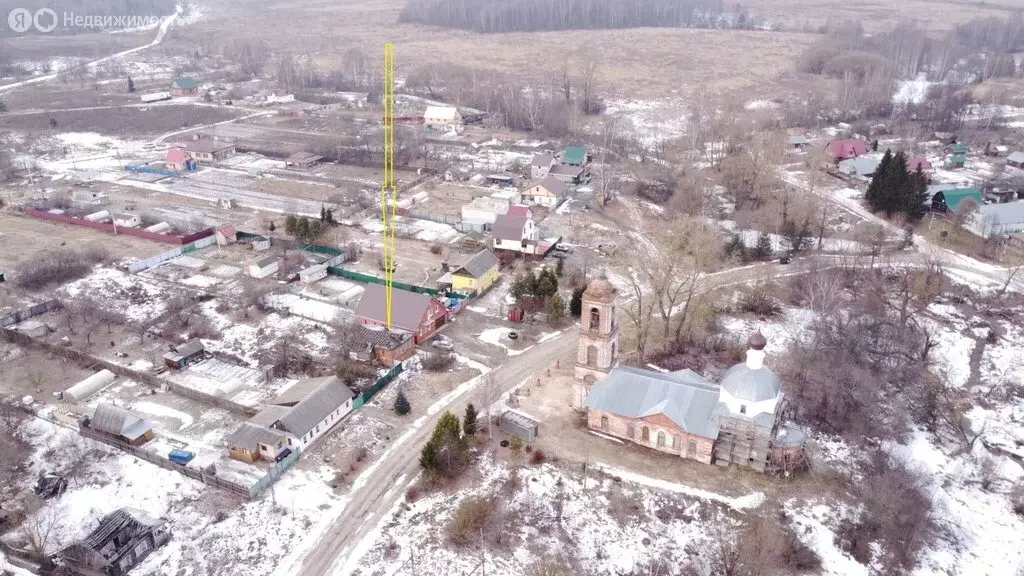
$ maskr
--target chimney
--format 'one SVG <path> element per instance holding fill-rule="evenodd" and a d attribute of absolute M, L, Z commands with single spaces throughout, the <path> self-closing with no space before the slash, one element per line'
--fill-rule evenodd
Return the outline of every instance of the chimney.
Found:
<path fill-rule="evenodd" d="M 757 370 L 762 368 L 765 356 L 764 348 L 766 348 L 767 340 L 759 330 L 751 335 L 748 340 L 748 349 L 746 353 L 746 365 L 751 370 Z"/>

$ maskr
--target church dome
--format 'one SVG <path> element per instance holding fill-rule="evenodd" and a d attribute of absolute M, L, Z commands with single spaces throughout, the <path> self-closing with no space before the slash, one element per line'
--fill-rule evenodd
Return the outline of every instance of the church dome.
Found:
<path fill-rule="evenodd" d="M 609 301 L 614 298 L 616 291 L 615 287 L 603 276 L 588 283 L 586 290 L 584 291 L 583 298 L 588 300 Z"/>
<path fill-rule="evenodd" d="M 781 390 L 781 379 L 772 371 L 764 366 L 755 369 L 750 367 L 747 363 L 739 363 L 730 368 L 725 374 L 721 382 L 721 388 L 735 398 L 743 401 L 758 402 L 777 398 Z"/>

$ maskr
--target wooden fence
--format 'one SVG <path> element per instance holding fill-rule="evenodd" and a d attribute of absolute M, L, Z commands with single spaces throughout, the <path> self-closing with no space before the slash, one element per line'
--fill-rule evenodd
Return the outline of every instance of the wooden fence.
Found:
<path fill-rule="evenodd" d="M 380 378 L 369 388 L 360 393 L 353 401 L 353 409 L 360 408 L 389 383 L 394 380 L 397 376 L 403 372 L 405 366 L 401 363 L 399 363 L 390 370 L 390 371 Z"/>
<path fill-rule="evenodd" d="M 143 460 L 167 469 L 176 471 L 186 476 L 202 482 L 207 485 L 222 489 L 247 498 L 252 498 L 260 492 L 253 494 L 252 487 L 231 482 L 212 474 L 207 474 L 194 468 L 174 463 L 166 457 L 120 441 L 107 435 L 83 426 L 78 430 L 81 436 L 112 446 Z"/>

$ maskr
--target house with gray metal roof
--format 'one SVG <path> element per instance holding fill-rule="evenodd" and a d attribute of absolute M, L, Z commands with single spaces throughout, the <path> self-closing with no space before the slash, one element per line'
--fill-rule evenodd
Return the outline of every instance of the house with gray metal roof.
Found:
<path fill-rule="evenodd" d="M 250 277 L 261 279 L 269 276 L 278 272 L 279 266 L 277 256 L 267 256 L 247 265 L 247 271 Z"/>
<path fill-rule="evenodd" d="M 321 436 L 340 421 L 352 410 L 355 395 L 336 375 L 300 380 L 282 392 L 262 410 L 245 423 L 250 426 L 239 429 L 231 436 L 241 444 L 252 446 L 254 442 L 266 445 L 269 452 L 275 444 L 270 443 L 276 436 L 268 435 L 258 429 L 266 428 L 275 433 L 280 431 L 286 435 L 285 442 L 288 448 L 295 449 L 304 448 Z M 233 444 L 228 440 L 229 450 Z"/>
<path fill-rule="evenodd" d="M 270 428 L 264 425 L 260 425 L 250 421 L 242 423 L 240 427 L 225 438 L 230 456 L 236 459 L 251 463 L 261 458 L 272 461 L 284 450 L 287 442 L 287 434 L 283 431 Z"/>

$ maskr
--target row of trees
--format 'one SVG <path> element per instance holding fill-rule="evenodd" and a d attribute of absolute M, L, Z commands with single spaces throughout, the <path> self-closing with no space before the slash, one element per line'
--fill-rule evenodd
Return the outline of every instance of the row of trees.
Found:
<path fill-rule="evenodd" d="M 321 220 L 311 219 L 307 217 L 303 216 L 288 215 L 285 220 L 285 232 L 299 240 L 310 244 L 325 234 L 330 227 L 330 223 L 333 222 L 333 215 L 330 215 L 330 220 L 326 219 L 328 215 L 322 208 L 323 215 Z"/>
<path fill-rule="evenodd" d="M 546 309 L 550 321 L 555 322 L 565 317 L 566 313 L 566 304 L 563 298 L 559 293 L 558 275 L 546 266 L 538 273 L 528 270 L 516 276 L 509 291 L 521 308 L 534 310 L 541 309 Z"/>
<path fill-rule="evenodd" d="M 439 419 L 430 438 L 421 450 L 419 461 L 420 466 L 427 474 L 450 478 L 457 476 L 464 470 L 469 458 L 469 440 L 476 435 L 478 414 L 473 404 L 468 404 L 462 422 L 451 411 L 446 411 Z"/>
<path fill-rule="evenodd" d="M 883 212 L 888 216 L 900 214 L 910 221 L 917 221 L 926 214 L 928 200 L 927 181 L 919 166 L 914 172 L 908 172 L 906 154 L 901 150 L 894 154 L 888 149 L 876 169 L 868 188 L 865 197 L 874 212 Z"/>
<path fill-rule="evenodd" d="M 723 28 L 753 28 L 761 25 L 761 20 L 751 16 L 740 8 L 739 14 L 724 14 L 725 4 L 720 0 L 638 0 L 628 3 L 612 0 L 560 0 L 556 2 L 541 0 L 525 0 L 514 2 L 499 0 L 480 0 L 473 2 L 457 2 L 453 0 L 410 0 L 400 14 L 400 21 L 458 28 L 487 33 L 522 32 L 580 29 L 610 29 L 648 27 Z"/>

